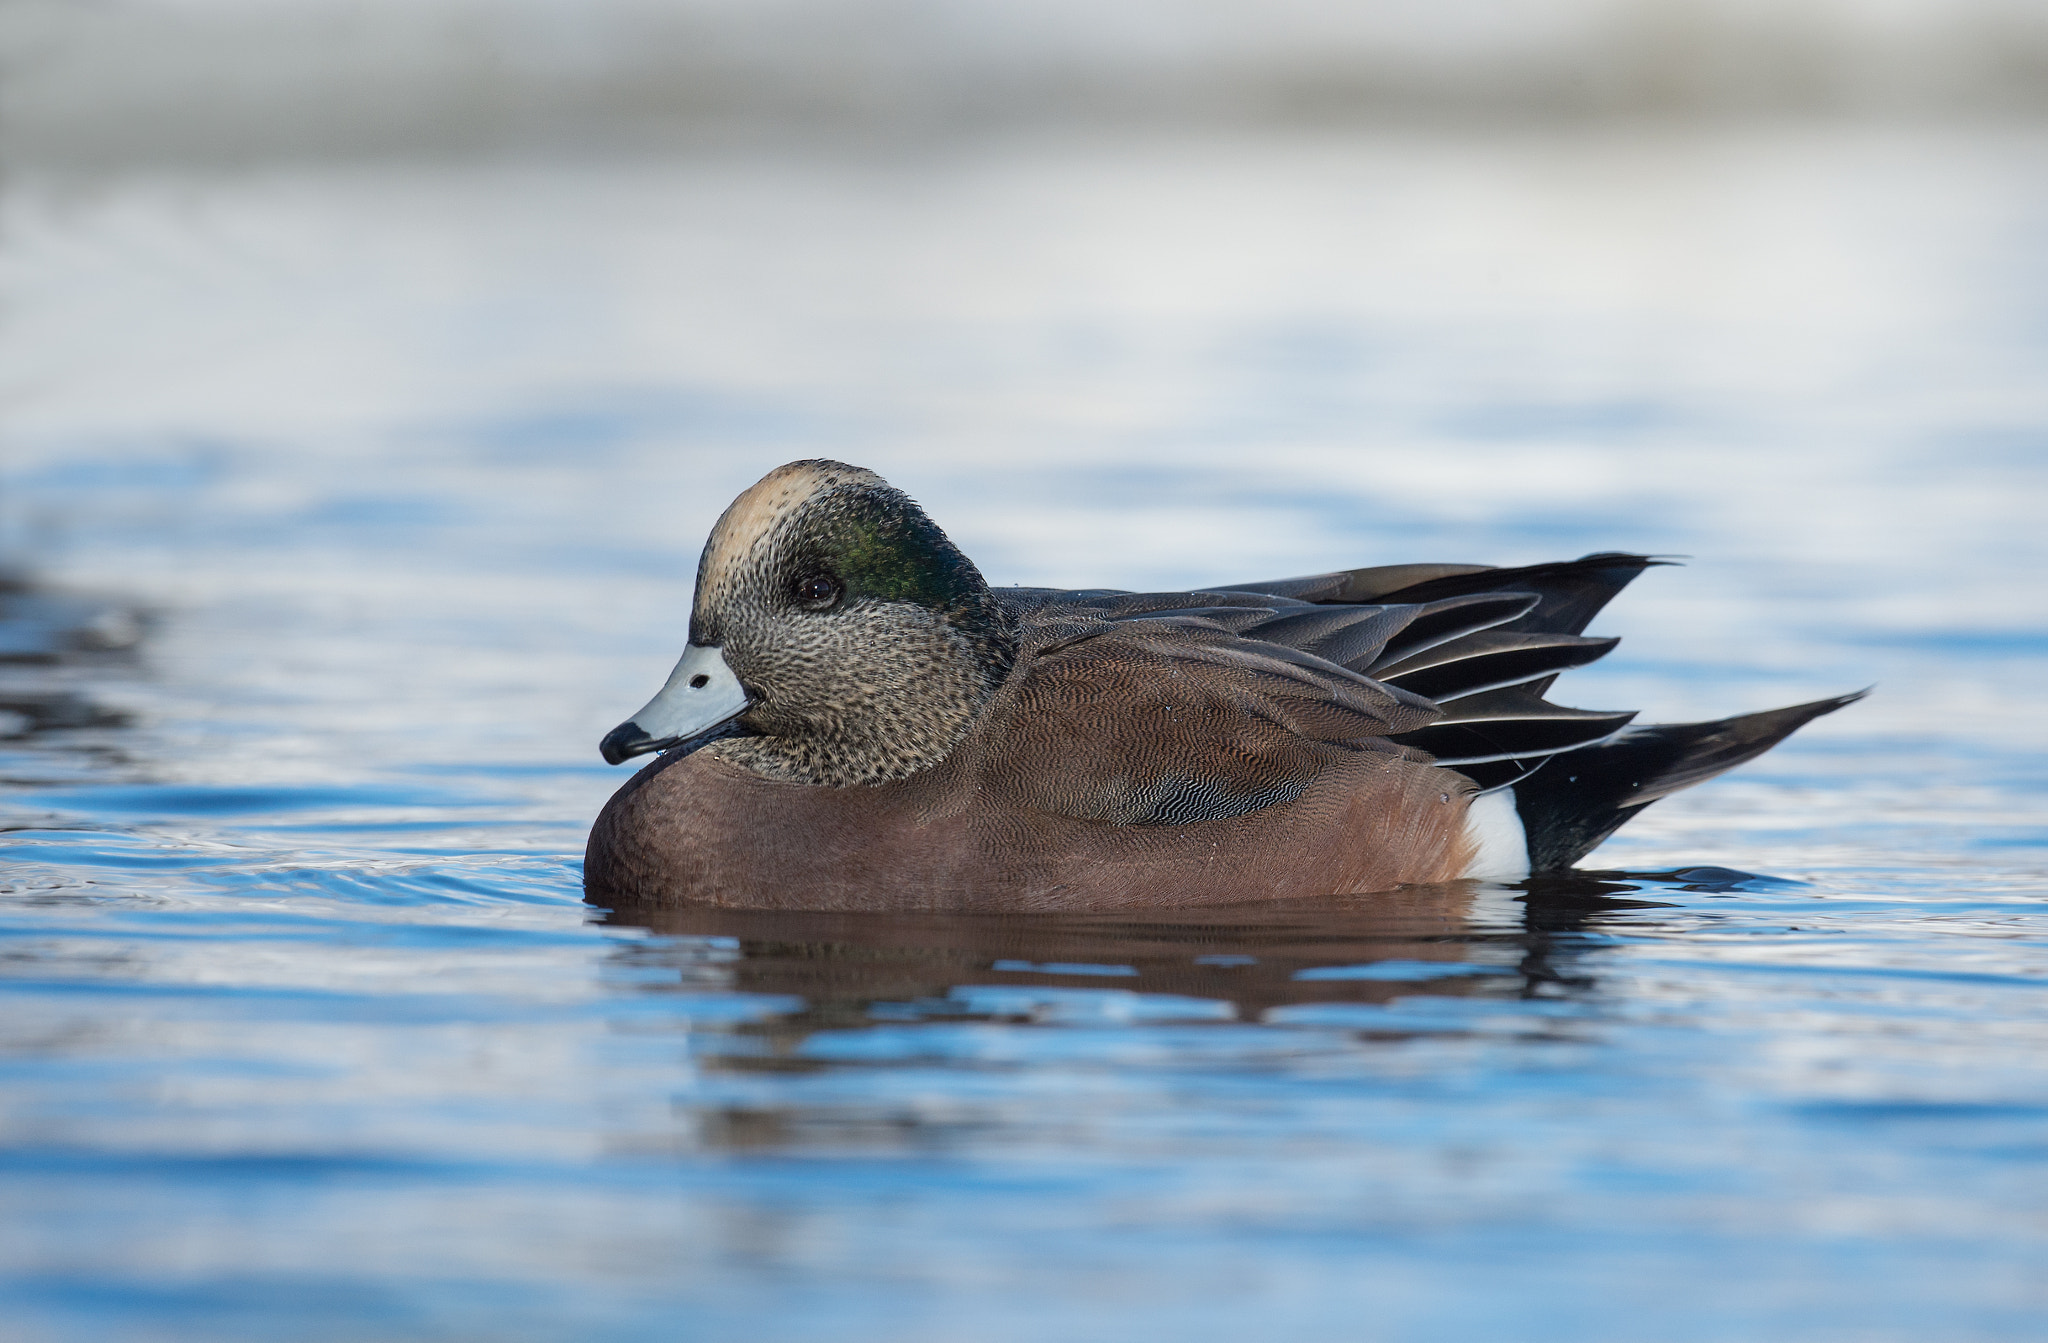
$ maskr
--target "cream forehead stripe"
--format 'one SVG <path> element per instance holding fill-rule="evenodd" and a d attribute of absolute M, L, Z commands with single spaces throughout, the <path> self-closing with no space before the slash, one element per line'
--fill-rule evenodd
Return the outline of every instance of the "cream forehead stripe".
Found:
<path fill-rule="evenodd" d="M 885 486 L 881 477 L 861 468 L 819 461 L 804 461 L 779 466 L 735 499 L 712 530 L 701 561 L 698 600 L 700 607 L 731 586 L 761 543 L 774 534 L 790 514 L 825 489 L 846 485 Z"/>

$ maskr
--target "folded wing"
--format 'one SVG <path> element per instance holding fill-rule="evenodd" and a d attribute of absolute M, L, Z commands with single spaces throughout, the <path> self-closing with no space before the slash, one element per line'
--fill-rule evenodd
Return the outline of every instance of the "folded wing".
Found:
<path fill-rule="evenodd" d="M 1807 721 L 1857 698 L 1849 696 L 1717 722 L 1631 727 L 1634 713 L 1567 708 L 1545 698 L 1558 674 L 1605 656 L 1619 641 L 1582 636 L 1589 621 L 1640 572 L 1668 560 L 1601 552 L 1577 560 L 1512 568 L 1451 564 L 1383 566 L 1180 593 L 1011 589 L 1005 596 L 1038 633 L 1040 655 L 1025 693 L 1047 725 L 1047 777 L 1067 776 L 1035 804 L 1067 814 L 1132 824 L 1180 823 L 1242 814 L 1297 797 L 1339 750 L 1406 750 L 1466 776 L 1483 792 L 1512 787 L 1537 872 L 1568 867 L 1643 805 L 1757 756 Z M 1134 697 L 1143 705 L 1128 721 L 1105 725 L 1091 707 Z"/>
<path fill-rule="evenodd" d="M 1421 728 L 1440 715 L 1429 701 L 1299 649 L 1243 638 L 1202 616 L 1149 620 L 1070 619 L 1026 656 L 996 785 L 1016 803 L 1039 811 L 1121 824 L 1185 824 L 1246 814 L 1300 796 L 1331 763 L 1356 750 L 1397 752 L 1392 735 Z"/>
<path fill-rule="evenodd" d="M 1011 591 L 1040 618 L 1053 616 L 1228 637 L 1298 654 L 1432 702 L 1440 712 L 1426 727 L 1390 727 L 1385 735 L 1471 777 L 1483 790 L 1505 786 L 1526 775 L 1551 756 L 1604 740 L 1630 723 L 1634 714 L 1568 709 L 1543 698 L 1558 673 L 1596 660 L 1617 645 L 1614 639 L 1585 639 L 1579 632 L 1636 575 L 1662 560 L 1607 552 L 1572 561 L 1514 568 L 1440 564 L 1391 566 L 1237 585 L 1197 593 Z"/>

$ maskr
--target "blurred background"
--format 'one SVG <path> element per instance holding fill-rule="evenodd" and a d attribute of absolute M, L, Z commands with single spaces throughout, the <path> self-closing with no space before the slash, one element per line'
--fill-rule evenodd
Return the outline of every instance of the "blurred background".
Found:
<path fill-rule="evenodd" d="M 341 0 L 9 0 L 5 138 L 11 155 L 54 163 L 229 162 L 261 157 L 655 148 L 779 134 L 845 141 L 982 134 L 1042 125 L 1205 128 L 1778 114 L 1931 115 L 2036 113 L 2047 97 L 2048 17 L 2030 0 L 1583 0 L 1330 3 L 1326 0 L 1135 0 L 1110 12 L 1066 0 L 1021 7 L 970 0 Z"/>
<path fill-rule="evenodd" d="M 2048 633 L 2048 11 L 2042 0 L 1043 0 L 0 0 L 0 1270 L 24 1338 L 655 1338 L 975 1339 L 1378 1330 L 1381 1338 L 2032 1338 L 2043 1313 L 2048 1101 L 2048 717 L 2038 708 Z M 1598 857 L 1647 876 L 1559 912 L 1503 891 L 1278 932 L 1054 929 L 1024 952 L 982 930 L 708 927 L 585 910 L 578 867 L 587 824 L 618 782 L 595 743 L 660 684 L 683 641 L 697 548 L 722 507 L 772 465 L 817 455 L 873 467 L 920 499 L 995 583 L 1182 587 L 1416 559 L 1515 564 L 1616 548 L 1689 557 L 1648 574 L 1593 628 L 1625 643 L 1559 687 L 1566 702 L 1692 720 L 1878 686 L 1740 774 L 1651 809 Z M 1194 952 L 1271 969 L 1256 994 L 1196 979 Z"/>

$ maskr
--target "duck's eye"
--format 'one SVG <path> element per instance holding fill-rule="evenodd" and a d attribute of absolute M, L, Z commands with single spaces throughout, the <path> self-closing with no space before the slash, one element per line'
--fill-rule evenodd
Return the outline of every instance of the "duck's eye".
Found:
<path fill-rule="evenodd" d="M 840 584 L 830 576 L 821 574 L 805 578 L 796 585 L 795 594 L 798 603 L 810 609 L 825 610 L 838 601 L 842 592 Z"/>

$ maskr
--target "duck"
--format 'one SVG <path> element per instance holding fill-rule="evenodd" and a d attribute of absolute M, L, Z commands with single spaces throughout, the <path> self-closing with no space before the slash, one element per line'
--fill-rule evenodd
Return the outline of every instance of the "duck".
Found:
<path fill-rule="evenodd" d="M 660 692 L 600 742 L 608 764 L 654 754 L 605 804 L 590 831 L 583 872 L 592 904 L 859 912 L 1071 912 L 1172 909 L 1371 893 L 1451 881 L 1513 882 L 1570 869 L 1643 807 L 1743 763 L 1865 692 L 1709 722 L 1636 726 L 1634 713 L 1565 708 L 1546 698 L 1558 675 L 1603 657 L 1619 640 L 1582 634 L 1596 613 L 1658 557 L 1613 552 L 1517 567 L 1438 563 L 1380 566 L 1174 592 L 993 587 L 912 498 L 872 471 L 825 458 L 783 464 L 740 495 L 713 526 L 699 561 L 685 649 Z"/>

